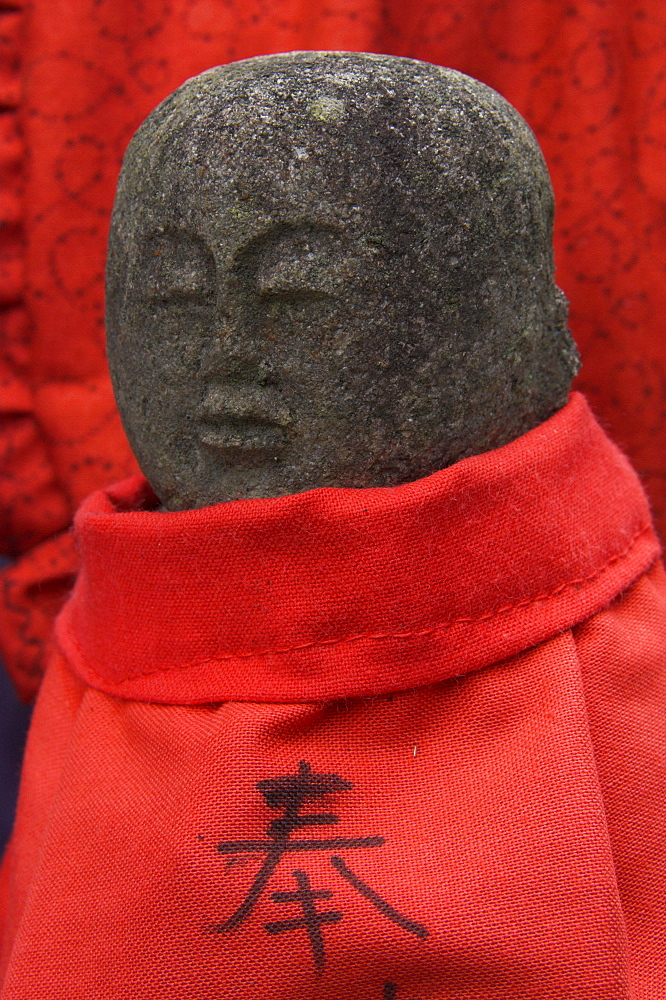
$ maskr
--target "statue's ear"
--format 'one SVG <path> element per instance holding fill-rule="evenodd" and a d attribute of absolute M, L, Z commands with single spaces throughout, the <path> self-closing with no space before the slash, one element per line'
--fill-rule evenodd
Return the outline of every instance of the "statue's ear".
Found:
<path fill-rule="evenodd" d="M 117 333 L 125 295 L 129 262 L 126 248 L 118 230 L 112 221 L 107 246 L 107 252 L 105 286 L 105 320 L 107 335 L 107 345 Z"/>
<path fill-rule="evenodd" d="M 571 382 L 577 374 L 581 366 L 580 356 L 572 334 L 568 325 L 569 304 L 566 295 L 559 287 L 555 286 L 554 293 L 553 320 L 553 344 L 557 349 L 560 359 L 564 360 L 566 387 L 566 394 L 568 397 Z M 559 368 L 562 368 L 562 361 L 560 360 Z"/>
<path fill-rule="evenodd" d="M 563 334 L 570 334 L 568 324 L 569 303 L 565 293 L 556 285 L 554 297 L 554 323 L 555 329 Z"/>

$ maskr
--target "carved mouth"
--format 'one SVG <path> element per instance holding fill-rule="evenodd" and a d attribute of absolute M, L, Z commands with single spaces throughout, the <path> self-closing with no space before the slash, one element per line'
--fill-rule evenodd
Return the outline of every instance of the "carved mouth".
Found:
<path fill-rule="evenodd" d="M 234 453 L 251 451 L 273 453 L 283 449 L 288 442 L 287 429 L 292 422 L 292 417 L 280 395 L 273 390 L 259 386 L 214 386 L 209 389 L 199 410 L 199 439 L 204 446 L 217 450 Z"/>
<path fill-rule="evenodd" d="M 200 442 L 207 447 L 220 451 L 241 452 L 249 451 L 256 452 L 275 452 L 284 448 L 287 443 L 287 435 L 283 428 L 258 422 L 254 423 L 249 422 L 237 423 L 230 421 L 212 424 L 202 424 L 199 436 Z"/>

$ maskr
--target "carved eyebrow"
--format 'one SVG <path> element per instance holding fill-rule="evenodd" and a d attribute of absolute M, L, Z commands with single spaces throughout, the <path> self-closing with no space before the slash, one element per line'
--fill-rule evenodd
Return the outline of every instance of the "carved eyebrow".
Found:
<path fill-rule="evenodd" d="M 313 300 L 333 297 L 339 278 L 339 271 L 347 262 L 341 242 L 345 229 L 340 225 L 304 223 L 300 225 L 279 224 L 252 239 L 236 257 L 235 270 L 265 298 Z"/>
<path fill-rule="evenodd" d="M 287 242 L 291 236 L 294 242 L 309 237 L 313 239 L 320 237 L 338 237 L 344 233 L 344 228 L 341 224 L 306 221 L 300 223 L 276 223 L 249 238 L 236 249 L 233 256 L 233 265 L 242 269 L 253 259 L 259 260 L 272 250 Z"/>

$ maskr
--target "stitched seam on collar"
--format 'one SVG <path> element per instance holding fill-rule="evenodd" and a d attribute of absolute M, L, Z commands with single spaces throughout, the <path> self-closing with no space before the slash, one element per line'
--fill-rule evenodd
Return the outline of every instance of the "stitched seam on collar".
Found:
<path fill-rule="evenodd" d="M 641 537 L 653 529 L 649 522 L 640 528 L 632 537 L 624 549 L 612 556 L 599 568 L 587 576 L 568 581 L 549 592 L 505 606 L 483 615 L 453 619 L 424 629 L 405 632 L 361 633 L 341 638 L 318 640 L 289 647 L 218 655 L 133 673 L 111 683 L 118 690 L 138 678 L 170 673 L 174 670 L 186 670 L 205 663 L 221 663 L 242 659 L 250 659 L 269 655 L 278 656 L 318 647 L 335 646 L 365 640 L 416 638 L 435 634 L 460 624 L 472 624 L 488 621 L 512 611 L 528 607 L 559 595 L 569 590 L 593 581 L 618 562 L 625 558 Z M 76 649 L 89 674 L 105 684 L 109 684 L 109 678 L 105 677 L 89 664 L 77 639 L 70 635 L 68 640 Z M 651 561 L 658 557 L 658 551 Z M 640 571 L 645 572 L 648 566 Z"/>

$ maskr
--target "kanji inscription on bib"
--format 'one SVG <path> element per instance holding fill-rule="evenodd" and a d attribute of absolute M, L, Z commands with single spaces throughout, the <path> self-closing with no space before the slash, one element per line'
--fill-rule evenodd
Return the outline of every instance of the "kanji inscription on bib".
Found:
<path fill-rule="evenodd" d="M 221 842 L 216 849 L 223 854 L 238 855 L 264 853 L 265 857 L 241 904 L 226 920 L 206 927 L 208 933 L 229 932 L 239 927 L 249 918 L 256 904 L 267 889 L 270 880 L 282 858 L 288 853 L 318 851 L 363 850 L 381 847 L 386 842 L 382 836 L 341 837 L 292 839 L 294 831 L 313 826 L 332 826 L 339 822 L 338 816 L 328 812 L 302 813 L 304 805 L 353 788 L 353 784 L 334 773 L 315 773 L 307 762 L 300 761 L 298 773 L 259 781 L 256 786 L 271 809 L 282 811 L 282 815 L 269 823 L 265 839 Z M 266 923 L 264 928 L 271 936 L 297 930 L 307 933 L 317 974 L 323 973 L 326 960 L 323 927 L 339 923 L 343 918 L 342 911 L 335 909 L 318 909 L 319 901 L 333 899 L 333 889 L 314 887 L 307 872 L 299 868 L 292 871 L 295 887 L 292 891 L 273 891 L 270 897 L 274 903 L 299 907 L 300 916 L 289 916 Z M 335 871 L 386 918 L 422 940 L 428 935 L 427 928 L 399 912 L 371 887 L 358 877 L 341 856 L 331 853 L 330 862 Z M 392 1000 L 396 996 L 393 984 L 387 983 L 384 994 Z"/>

